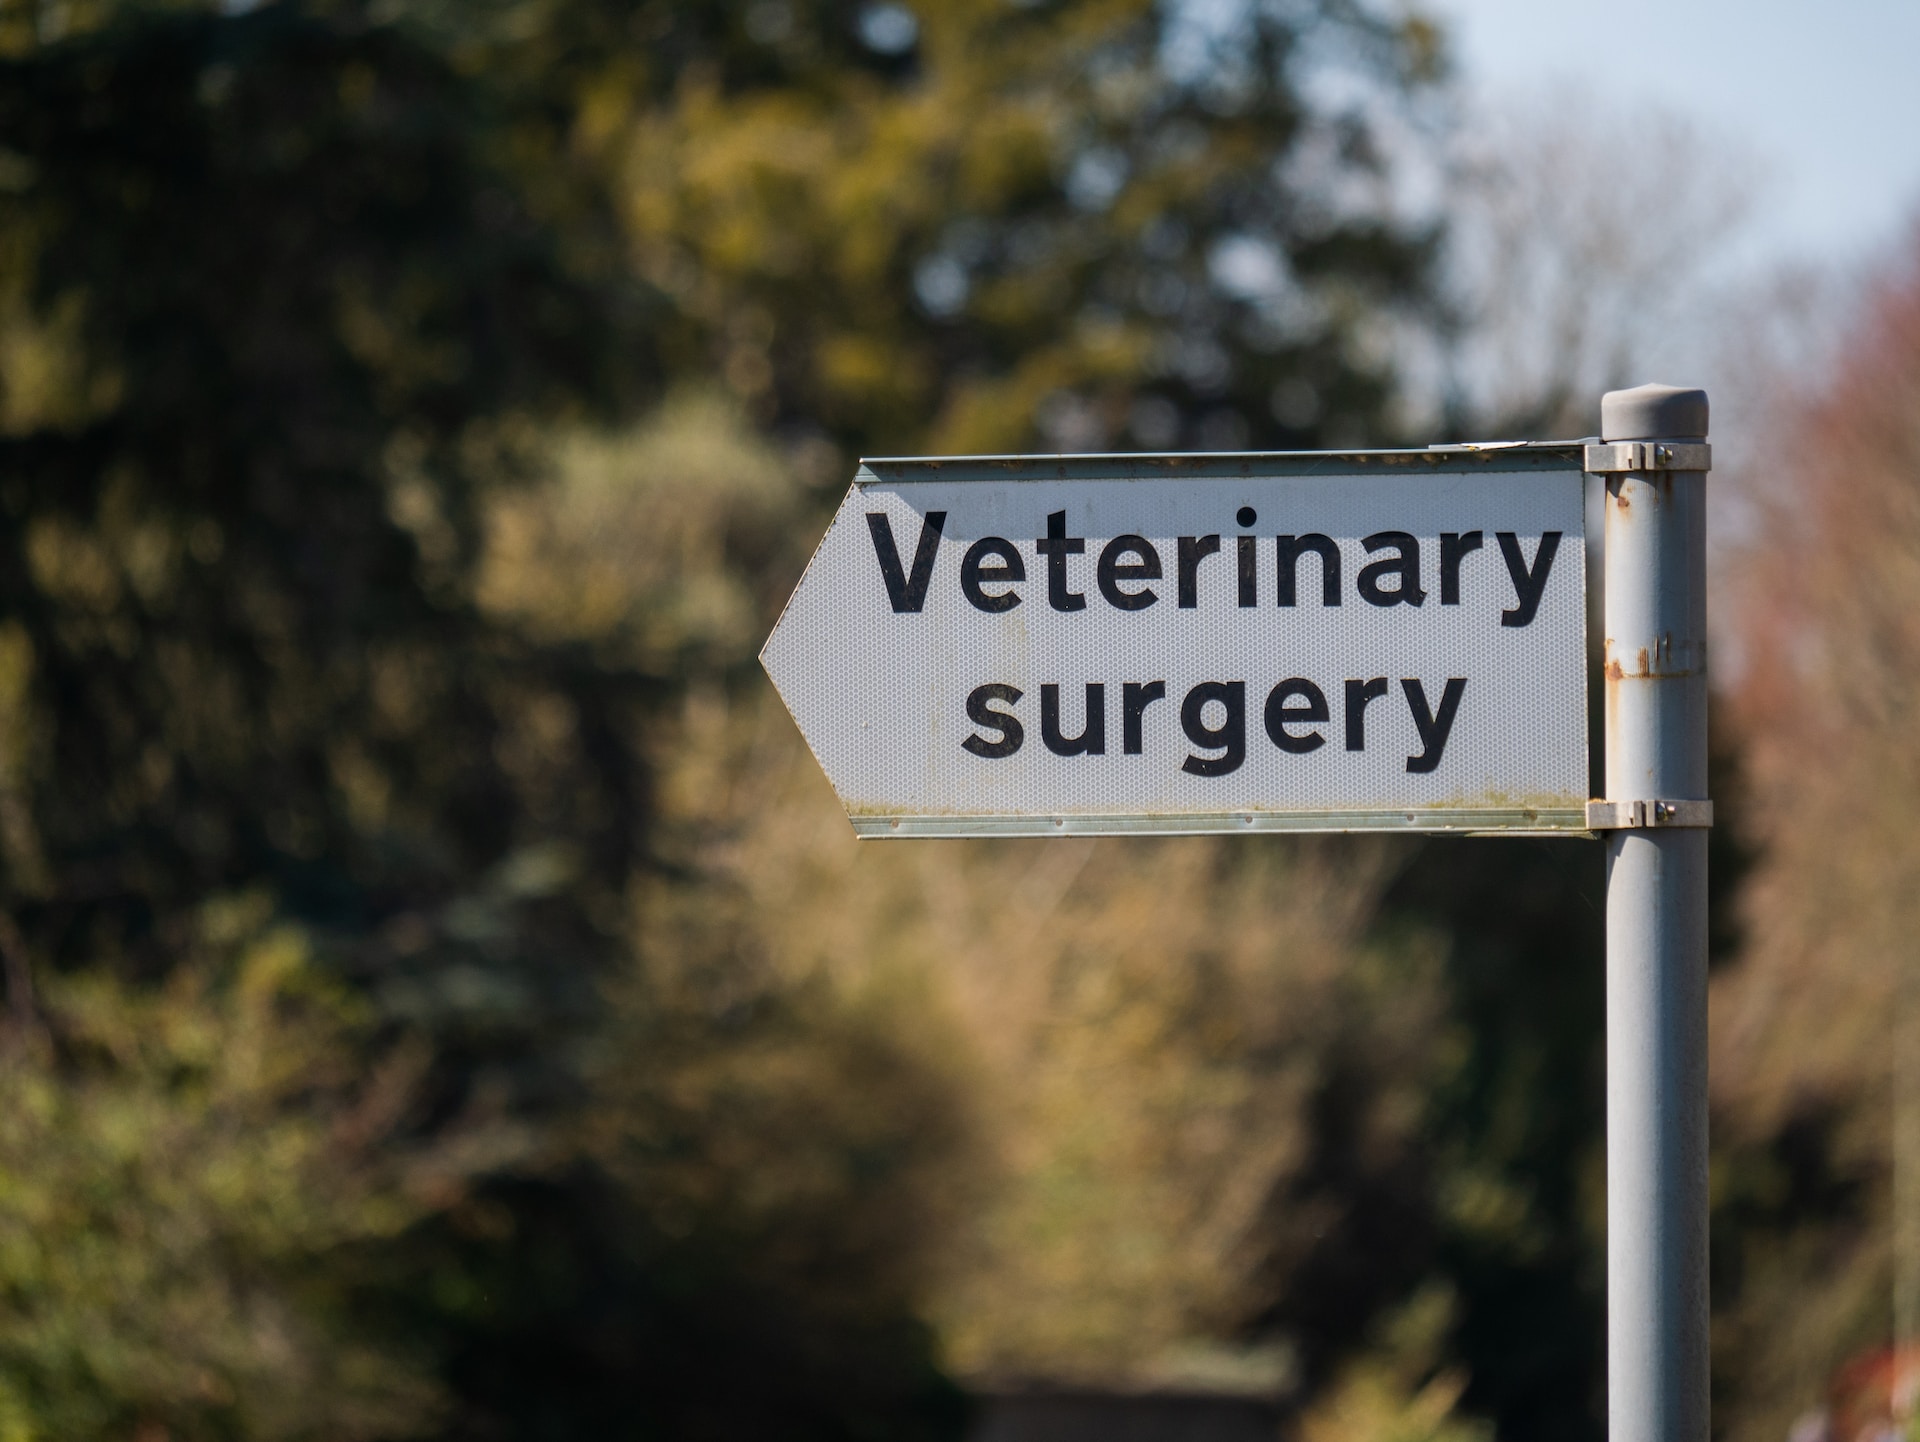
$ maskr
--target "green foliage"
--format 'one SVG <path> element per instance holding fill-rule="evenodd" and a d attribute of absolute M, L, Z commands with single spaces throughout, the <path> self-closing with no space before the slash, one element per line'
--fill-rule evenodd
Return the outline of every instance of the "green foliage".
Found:
<path fill-rule="evenodd" d="M 1446 1291 L 1429 1286 L 1385 1320 L 1377 1349 L 1350 1366 L 1303 1417 L 1300 1432 L 1303 1442 L 1490 1442 L 1494 1434 L 1490 1425 L 1457 1414 L 1456 1405 L 1466 1384 L 1463 1376 L 1438 1366 L 1453 1300 Z"/>
<path fill-rule="evenodd" d="M 131 10 L 0 63 L 1 394 L 0 543 L 8 555 L 0 645 L 0 936 L 12 1013 L 31 1018 L 38 971 L 52 1048 L 29 1079 L 51 1112 L 5 1140 L 8 1176 L 48 1171 L 51 1130 L 87 1096 L 86 1011 L 67 1006 L 63 978 L 85 973 L 102 989 L 189 986 L 208 897 L 257 894 L 366 1009 L 359 1065 L 395 1043 L 424 1058 L 408 1129 L 458 1153 L 445 1180 L 405 1214 L 304 1213 L 263 1188 L 329 1114 L 313 1087 L 268 1090 L 213 1138 L 168 1121 L 165 1069 L 127 1064 L 116 1104 L 155 1114 L 154 1145 L 191 1147 L 219 1166 L 254 1144 L 269 1171 L 207 1178 L 216 1212 L 173 1242 L 175 1200 L 157 1158 L 101 1177 L 83 1155 L 71 1177 L 132 1220 L 75 1212 L 72 1248 L 112 1244 L 116 1266 L 155 1290 L 71 1297 L 20 1260 L 32 1335 L 47 1315 L 125 1314 L 92 1349 L 23 1353 L 16 1405 L 43 1435 L 108 1437 L 147 1423 L 192 1436 L 393 1435 L 407 1430 L 621 1432 L 716 1427 L 725 1435 L 944 1435 L 953 1406 L 884 1257 L 843 1277 L 850 1315 L 765 1276 L 747 1239 L 700 1247 L 655 1222 L 667 1208 L 608 1136 L 631 1135 L 586 1059 L 605 1012 L 600 983 L 625 966 L 636 942 L 630 900 L 652 871 L 646 722 L 705 644 L 740 649 L 768 580 L 710 579 L 718 610 L 648 618 L 629 633 L 588 615 L 544 622 L 527 589 L 478 572 L 484 532 L 554 421 L 649 395 L 623 367 L 631 289 L 573 254 L 592 216 L 557 234 L 510 164 L 516 102 L 358 7 L 275 6 L 233 16 Z M 895 1086 L 918 1072 L 874 1049 L 870 1029 L 802 1011 L 796 1035 L 822 1034 L 824 1091 L 806 1115 L 825 1124 L 876 1068 Z M 627 538 L 658 547 L 654 575 L 750 560 L 769 517 L 743 516 L 740 556 L 687 549 L 700 533 L 640 525 Z M 776 1238 L 866 1180 L 865 1170 L 761 1207 L 757 1226 Z M 245 1017 L 215 1014 L 193 1038 L 201 1049 L 237 1044 Z M 297 1276 L 277 1291 L 253 1274 L 284 1258 Z M 709 1052 L 733 1033 L 725 1017 L 701 1013 Z M 308 1287 L 304 1259 L 322 1256 L 335 1281 Z M 814 1132 L 779 1129 L 769 1143 L 813 1146 Z"/>
<path fill-rule="evenodd" d="M 364 1012 L 314 969 L 299 933 L 269 923 L 262 897 L 208 904 L 205 960 L 153 986 L 129 987 L 101 969 L 72 974 L 49 989 L 46 1019 L 60 1043 L 15 1030 L 0 1057 L 0 1083 L 9 1102 L 0 1115 L 0 1434 L 11 1441 L 157 1434 L 185 1439 L 347 1439 L 415 1435 L 433 1422 L 443 1400 L 417 1349 L 393 1346 L 352 1314 L 351 1286 L 369 1248 L 390 1240 L 428 1210 L 437 1159 L 401 1140 L 420 1060 L 403 1049 L 367 1066 Z"/>
<path fill-rule="evenodd" d="M 1379 845 L 1312 847 L 1195 841 L 1176 844 L 1100 842 L 1048 866 L 1027 845 L 977 859 L 966 933 L 973 941 L 963 980 L 981 1049 L 994 1059 L 999 1138 L 1007 1179 L 979 1214 L 968 1264 L 940 1297 L 948 1343 L 970 1372 L 1179 1386 L 1212 1383 L 1274 1390 L 1317 1382 L 1350 1341 L 1303 1313 L 1273 1317 L 1273 1299 L 1313 1296 L 1316 1276 L 1339 1272 L 1348 1304 L 1362 1314 L 1401 1279 L 1355 1217 L 1383 1195 L 1374 1188 L 1417 1167 L 1422 1087 L 1443 1044 L 1434 949 L 1420 937 L 1375 953 L 1359 937 L 1395 858 Z"/>
<path fill-rule="evenodd" d="M 945 1437 L 965 1415 L 958 1394 L 932 1366 L 933 1340 L 916 1318 L 961 1215 L 974 1148 L 955 1042 L 928 987 L 899 971 L 875 979 L 793 965 L 784 948 L 810 935 L 793 897 L 767 898 L 780 847 L 755 848 L 772 866 L 740 867 L 741 808 L 779 827 L 741 723 L 770 717 L 764 706 L 738 703 L 724 683 L 759 642 L 767 609 L 780 601 L 807 537 L 784 523 L 807 497 L 794 474 L 730 406 L 702 393 L 683 393 L 633 429 L 566 436 L 552 448 L 550 474 L 490 505 L 478 594 L 491 615 L 618 662 L 670 665 L 688 681 L 680 705 L 649 723 L 656 871 L 633 878 L 622 934 L 631 950 L 602 987 L 603 1020 L 578 1060 L 582 1093 L 529 1168 L 480 1188 L 474 1205 L 425 1238 L 405 1295 L 429 1298 L 439 1326 L 460 1338 L 447 1369 L 462 1397 L 501 1425 L 585 1437 L 633 1427 L 648 1435 Z"/>
<path fill-rule="evenodd" d="M 1447 938 L 1444 964 L 1451 1054 L 1434 1078 L 1425 1120 L 1428 1171 L 1419 1188 L 1430 1250 L 1407 1259 L 1445 1279 L 1453 1294 L 1447 1351 L 1466 1374 L 1465 1405 L 1520 1436 L 1601 1437 L 1604 1433 L 1604 900 L 1600 859 L 1589 850 L 1560 841 L 1434 840 L 1421 845 L 1384 900 L 1383 925 L 1432 927 Z"/>
<path fill-rule="evenodd" d="M 272 6 L 242 17 L 133 18 L 9 63 L 0 82 L 0 143 L 21 178 L 0 200 L 11 261 L 4 288 L 42 327 L 40 350 L 78 386 L 62 407 L 33 406 L 9 370 L 10 425 L 0 443 L 8 626 L 25 675 L 16 693 L 14 791 L 0 899 L 36 952 L 164 968 L 180 922 L 211 889 L 263 885 L 322 935 L 330 956 L 442 1030 L 503 1054 L 535 1045 L 528 1028 L 578 992 L 577 967 L 532 966 L 533 953 L 590 955 L 601 943 L 583 912 L 595 885 L 617 893 L 645 819 L 608 802 L 639 792 L 638 768 L 617 744 L 586 751 L 631 699 L 621 680 L 487 626 L 462 595 L 478 486 L 497 466 L 518 416 L 590 394 L 609 338 L 604 298 L 572 280 L 491 164 L 471 87 L 392 30 Z M 580 869 L 567 901 L 533 915 L 542 889 L 517 890 L 509 857 L 562 839 Z M 540 744 L 530 717 L 565 712 L 574 746 Z M 458 966 L 473 980 L 456 996 L 443 983 Z"/>
<path fill-rule="evenodd" d="M 552 103 L 550 126 L 528 152 L 582 156 L 609 176 L 627 259 L 663 299 L 652 342 L 667 374 L 721 378 L 768 424 L 819 431 L 864 452 L 1008 450 L 1037 440 L 1065 447 L 1289 444 L 1380 435 L 1393 373 L 1382 326 L 1427 294 L 1431 230 L 1398 219 L 1391 201 L 1393 134 L 1438 63 L 1433 28 L 1414 18 L 1393 25 L 1344 0 L 1209 9 L 1130 0 L 1024 5 L 966 0 L 921 7 L 907 25 L 868 31 L 876 7 L 844 0 L 776 0 L 757 6 L 660 0 L 624 7 L 556 0 L 488 6 L 477 24 L 462 9 L 459 45 Z M 1347 80 L 1337 101 L 1311 98 L 1305 75 L 1338 70 Z M 421 24 L 454 24 L 428 0 L 410 11 Z"/>
<path fill-rule="evenodd" d="M 801 523 L 810 499 L 786 459 L 756 435 L 734 404 L 708 391 L 682 390 L 632 430 L 609 433 L 573 430 L 554 437 L 545 454 L 543 484 L 493 496 L 474 593 L 484 613 L 548 643 L 586 646 L 608 661 L 660 676 L 713 678 L 737 672 L 763 642 L 765 616 L 784 601 L 783 586 L 803 559 Z"/>

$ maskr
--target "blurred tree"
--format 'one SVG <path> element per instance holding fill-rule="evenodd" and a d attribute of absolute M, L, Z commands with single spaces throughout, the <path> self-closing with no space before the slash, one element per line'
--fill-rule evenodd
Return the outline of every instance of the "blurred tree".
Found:
<path fill-rule="evenodd" d="M 1735 139 L 1703 129 L 1694 117 L 1637 101 L 1629 106 L 1557 82 L 1517 101 L 1475 107 L 1451 138 L 1448 225 L 1441 263 L 1447 302 L 1431 379 L 1414 365 L 1414 388 L 1434 391 L 1435 424 L 1465 439 L 1493 434 L 1548 438 L 1594 432 L 1600 394 L 1658 373 L 1689 372 L 1711 360 L 1700 340 L 1720 328 L 1729 302 L 1720 267 L 1753 211 L 1762 178 L 1760 165 Z"/>
<path fill-rule="evenodd" d="M 1445 938 L 1442 960 L 1452 1063 L 1436 1077 L 1424 1116 L 1429 1169 L 1418 1194 L 1431 1236 L 1418 1264 L 1450 1287 L 1454 1303 L 1445 1319 L 1444 1359 L 1463 1373 L 1465 1407 L 1495 1419 L 1503 1436 L 1604 1437 L 1603 967 L 1602 870 L 1595 850 L 1566 840 L 1434 840 L 1419 845 L 1384 897 L 1380 925 L 1430 928 Z"/>
<path fill-rule="evenodd" d="M 625 899 L 625 958 L 605 977 L 602 1024 L 579 1058 L 583 1093 L 537 1167 L 486 1195 L 518 1229 L 444 1237 L 461 1270 L 485 1278 L 485 1295 L 454 1299 L 468 1331 L 451 1367 L 462 1390 L 523 1427 L 572 1437 L 640 1424 L 663 1436 L 950 1436 L 965 1415 L 958 1392 L 933 1369 L 933 1338 L 920 1323 L 938 1261 L 952 1248 L 977 1157 L 960 1044 L 924 978 L 886 966 L 884 981 L 866 985 L 857 968 L 794 966 L 791 954 L 818 939 L 802 905 L 772 882 L 805 862 L 767 847 L 765 831 L 794 840 L 772 795 L 763 747 L 740 746 L 772 699 L 731 690 L 790 586 L 810 538 L 791 522 L 812 497 L 734 405 L 699 391 L 678 393 L 637 427 L 562 437 L 537 484 L 490 497 L 477 590 L 485 613 L 525 633 L 589 650 L 611 668 L 640 667 L 681 677 L 684 694 L 652 718 L 643 737 L 652 777 L 649 872 L 635 876 Z"/>
<path fill-rule="evenodd" d="M 509 492 L 553 422 L 648 399 L 641 290 L 595 264 L 591 186 L 568 190 L 566 214 L 509 162 L 526 117 L 516 97 L 352 4 L 215 14 L 134 7 L 67 14 L 73 34 L 7 29 L 0 78 L 0 697 L 0 943 L 10 1014 L 30 1032 L 44 1022 L 55 1050 L 21 1074 L 47 1119 L 8 1132 L 0 1168 L 43 1186 L 22 1205 L 70 1210 L 57 1245 L 156 1283 L 115 1299 L 14 1253 L 3 1278 L 21 1380 L 8 1399 L 20 1437 L 107 1435 L 143 1420 L 193 1436 L 383 1435 L 441 1424 L 457 1435 L 936 1435 L 950 1430 L 954 1404 L 885 1258 L 851 1257 L 834 1305 L 772 1274 L 747 1235 L 689 1239 L 621 1138 L 619 1099 L 638 1105 L 673 1079 L 657 1070 L 628 1085 L 585 1064 L 604 1009 L 600 985 L 632 952 L 632 899 L 653 864 L 644 719 L 698 647 L 643 648 L 475 595 L 485 497 Z M 400 1227 L 286 1213 L 231 1153 L 320 1122 L 313 1087 L 273 1089 L 216 1137 L 171 1093 L 166 1065 L 126 1067 L 111 1105 L 155 1133 L 125 1167 L 86 1109 L 85 1018 L 36 999 L 84 968 L 111 1012 L 203 964 L 196 920 L 211 897 L 257 895 L 372 1007 L 367 1046 L 416 1037 L 430 1059 L 405 1125 L 423 1143 L 483 1130 L 489 1141 Z M 769 1003 L 760 1024 L 818 1038 L 826 1091 L 918 1074 L 860 1027 Z M 780 1145 L 861 1153 L 865 1134 L 821 1106 L 721 1175 L 737 1187 Z M 758 1034 L 666 994 L 684 1067 Z M 761 1205 L 760 1233 L 794 1236 L 830 1205 L 805 1190 Z M 219 1173 L 175 1201 L 162 1175 L 175 1149 L 202 1150 Z M 341 1293 L 255 1281 L 283 1257 L 331 1271 Z M 214 1015 L 197 1045 L 243 1044 L 238 1021 Z M 288 1187 L 328 1160 L 281 1150 Z M 51 1353 L 33 1336 L 79 1318 Z M 589 1124 L 598 1083 L 616 1120 Z M 80 1130 L 64 1161 L 61 1116 Z"/>
<path fill-rule="evenodd" d="M 1441 1365 L 1452 1297 L 1443 1287 L 1428 1285 L 1383 1319 L 1377 1349 L 1348 1368 L 1302 1417 L 1299 1432 L 1304 1442 L 1489 1442 L 1495 1434 L 1489 1424 L 1460 1415 L 1456 1410 L 1466 1380 L 1457 1372 Z"/>
<path fill-rule="evenodd" d="M 1141 0 L 965 0 L 925 7 L 849 0 L 758 0 L 755 4 L 512 0 L 445 13 L 416 0 L 415 15 L 461 33 L 458 45 L 562 104 L 534 154 L 586 155 L 610 174 L 630 261 L 670 302 L 653 340 L 670 373 L 719 377 L 767 424 L 823 431 L 848 448 L 868 451 L 1288 445 L 1382 439 L 1394 376 L 1390 326 L 1424 306 L 1435 227 L 1400 213 L 1397 160 L 1441 61 L 1437 30 L 1418 17 L 1389 21 L 1348 0 L 1196 7 Z"/>
<path fill-rule="evenodd" d="M 585 1000 L 578 966 L 533 964 L 542 952 L 589 956 L 607 940 L 591 909 L 617 898 L 644 828 L 639 768 L 610 735 L 635 692 L 618 677 L 488 627 L 462 595 L 476 485 L 506 462 L 521 417 L 604 392 L 618 300 L 576 279 L 484 154 L 487 131 L 469 86 L 392 30 L 275 7 L 236 17 L 134 18 L 8 63 L 0 87 L 0 140 L 13 181 L 0 198 L 7 306 L 39 344 L 17 350 L 66 378 L 53 390 L 18 363 L 1 375 L 6 627 L 16 709 L 9 731 L 3 903 L 30 949 L 49 960 L 110 955 L 135 972 L 162 970 L 179 948 L 173 922 L 213 891 L 260 884 L 323 937 L 331 958 L 380 992 L 391 1013 L 428 1014 L 439 1041 L 540 1067 L 540 1019 Z"/>
<path fill-rule="evenodd" d="M 126 1437 L 305 1439 L 409 1437 L 431 1429 L 445 1401 L 418 1346 L 354 1313 L 353 1282 L 372 1250 L 401 1232 L 463 1180 L 455 1148 L 403 1141 L 421 1061 L 416 1049 L 388 1049 L 379 1065 L 366 1067 L 366 1009 L 313 969 L 298 931 L 270 923 L 271 899 L 258 893 L 208 904 L 197 928 L 208 959 L 155 986 L 129 989 L 100 971 L 61 976 L 46 989 L 46 1021 L 60 1040 L 15 1034 L 0 1059 L 7 1106 L 0 1114 L 0 1434 L 12 1439 Z"/>
<path fill-rule="evenodd" d="M 1733 605 L 1723 608 L 1738 669 L 1731 699 L 1747 749 L 1753 830 L 1762 847 L 1742 912 L 1745 946 L 1714 982 L 1712 1060 L 1720 1166 L 1715 1239 L 1716 1366 L 1729 1438 L 1780 1437 L 1797 1413 L 1818 1406 L 1830 1375 L 1848 1356 L 1920 1335 L 1920 914 L 1920 849 L 1911 824 L 1920 786 L 1910 725 L 1920 685 L 1920 241 L 1914 241 L 1867 292 L 1816 386 L 1802 369 L 1777 378 L 1768 444 L 1738 483 L 1753 509 Z"/>

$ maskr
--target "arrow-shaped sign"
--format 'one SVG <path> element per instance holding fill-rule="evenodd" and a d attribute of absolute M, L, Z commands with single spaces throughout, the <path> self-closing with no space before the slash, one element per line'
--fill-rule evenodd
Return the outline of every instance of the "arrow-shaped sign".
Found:
<path fill-rule="evenodd" d="M 1584 831 L 1587 785 L 1581 447 L 1517 446 L 1358 453 L 990 458 L 865 461 L 760 657 L 861 836 L 1312 830 Z"/>

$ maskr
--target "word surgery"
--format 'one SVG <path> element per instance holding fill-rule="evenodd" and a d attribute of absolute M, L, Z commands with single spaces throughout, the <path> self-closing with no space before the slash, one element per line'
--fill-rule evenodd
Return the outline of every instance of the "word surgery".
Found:
<path fill-rule="evenodd" d="M 1345 474 L 1282 456 L 1184 464 L 1128 457 L 1012 462 L 869 462 L 844 502 L 762 655 L 764 664 L 861 835 L 895 835 L 1290 829 L 1579 830 L 1586 790 L 1583 490 L 1577 457 L 1444 458 L 1415 470 L 1384 456 L 1374 469 L 1363 454 Z"/>

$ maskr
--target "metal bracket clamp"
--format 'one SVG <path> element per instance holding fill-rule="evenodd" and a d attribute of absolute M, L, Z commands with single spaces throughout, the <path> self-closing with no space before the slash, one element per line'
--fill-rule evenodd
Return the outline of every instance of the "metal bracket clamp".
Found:
<path fill-rule="evenodd" d="M 1585 808 L 1587 830 L 1592 831 L 1661 828 L 1710 828 L 1713 824 L 1713 801 L 1706 799 L 1683 800 L 1643 800 L 1621 801 L 1589 800 Z"/>
<path fill-rule="evenodd" d="M 1707 471 L 1711 469 L 1711 446 L 1704 442 L 1623 441 L 1608 443 L 1589 443 L 1584 446 L 1583 469 L 1589 473 L 1640 472 L 1663 470 L 1686 471 Z"/>

